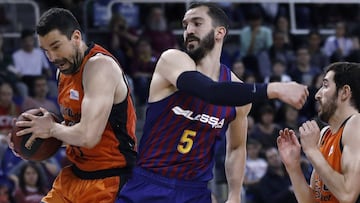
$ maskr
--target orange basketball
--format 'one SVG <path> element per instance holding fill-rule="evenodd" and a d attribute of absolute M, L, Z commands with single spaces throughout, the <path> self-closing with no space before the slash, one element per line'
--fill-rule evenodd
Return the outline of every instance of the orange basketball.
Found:
<path fill-rule="evenodd" d="M 20 155 L 24 159 L 34 161 L 41 161 L 49 158 L 55 154 L 62 145 L 62 141 L 52 137 L 46 139 L 36 138 L 32 145 L 33 146 L 29 149 L 25 147 L 25 144 L 30 137 L 31 133 L 23 136 L 16 136 L 16 132 L 17 132 L 25 128 L 15 126 L 15 123 L 12 130 L 11 142 L 12 141 L 14 145 L 14 151 Z M 26 111 L 27 113 L 40 116 L 43 113 L 38 109 L 31 109 Z M 55 114 L 51 113 L 53 118 L 55 122 L 62 122 Z M 17 121 L 22 121 L 27 120 L 21 114 L 17 119 Z"/>

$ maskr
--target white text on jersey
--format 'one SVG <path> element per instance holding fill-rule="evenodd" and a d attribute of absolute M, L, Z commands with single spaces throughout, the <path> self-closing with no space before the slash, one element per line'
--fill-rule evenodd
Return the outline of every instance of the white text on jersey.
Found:
<path fill-rule="evenodd" d="M 200 121 L 200 122 L 211 125 L 213 129 L 214 128 L 222 128 L 224 124 L 224 118 L 220 120 L 220 118 L 219 118 L 205 114 L 203 114 L 193 115 L 194 112 L 190 110 L 185 110 L 178 106 L 176 106 L 172 108 L 172 111 L 177 115 L 181 115 L 190 120 Z"/>

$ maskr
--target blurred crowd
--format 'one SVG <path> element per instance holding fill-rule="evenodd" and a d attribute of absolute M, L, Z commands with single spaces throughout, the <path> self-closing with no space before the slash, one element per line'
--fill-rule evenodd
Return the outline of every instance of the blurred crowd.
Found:
<path fill-rule="evenodd" d="M 335 4 L 300 4 L 296 6 L 297 27 L 309 30 L 307 34 L 297 35 L 291 32 L 290 27 L 289 8 L 287 4 L 275 3 L 219 3 L 231 19 L 231 29 L 238 30 L 237 34 L 230 34 L 224 46 L 221 61 L 230 68 L 242 80 L 246 82 L 268 83 L 274 81 L 295 81 L 307 85 L 310 93 L 308 100 L 301 110 L 295 109 L 276 100 L 264 103 L 255 103 L 249 116 L 246 171 L 244 183 L 244 191 L 242 195 L 246 203 L 296 202 L 291 184 L 277 151 L 276 140 L 280 129 L 287 128 L 297 130 L 301 123 L 317 117 L 317 106 L 314 96 L 317 90 L 322 84 L 323 69 L 329 64 L 336 61 L 360 62 L 360 29 L 357 22 L 360 18 L 359 5 Z M 57 98 L 56 68 L 48 61 L 43 51 L 38 47 L 33 28 L 19 29 L 18 46 L 10 47 L 6 45 L 1 27 L 6 27 L 12 19 L 6 19 L 6 13 L 0 3 L 0 59 L 0 203 L 25 203 L 38 202 L 51 186 L 53 179 L 62 167 L 68 164 L 63 147 L 54 157 L 44 161 L 34 163 L 17 158 L 7 146 L 5 137 L 11 130 L 13 120 L 22 112 L 32 108 L 43 107 L 56 114 L 60 113 Z M 78 0 L 44 1 L 37 0 L 41 12 L 54 6 L 67 8 L 73 12 L 83 26 L 87 41 L 93 41 L 107 48 L 119 61 L 127 76 L 133 92 L 138 118 L 137 136 L 141 138 L 141 131 L 151 78 L 158 58 L 164 50 L 171 48 L 183 49 L 182 36 L 175 30 L 181 30 L 181 22 L 185 9 L 185 4 L 173 3 L 169 4 L 159 3 L 118 3 L 114 6 L 110 18 L 105 12 L 110 0 L 98 0 L 84 6 L 86 1 Z M 226 180 L 224 172 L 225 140 L 218 147 L 214 172 L 214 179 L 210 186 L 219 203 L 226 199 Z M 303 163 L 303 172 L 310 179 L 311 166 L 304 156 Z M 333 34 L 321 34 L 320 29 L 331 29 Z"/>

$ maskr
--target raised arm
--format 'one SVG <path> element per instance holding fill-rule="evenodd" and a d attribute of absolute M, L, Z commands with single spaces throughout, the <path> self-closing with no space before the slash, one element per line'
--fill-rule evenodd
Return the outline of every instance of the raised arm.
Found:
<path fill-rule="evenodd" d="M 324 158 L 320 151 L 312 148 L 307 149 L 305 152 L 307 156 L 313 165 L 314 168 L 329 189 L 339 201 L 345 203 L 352 202 L 356 201 L 360 194 L 360 155 L 360 147 L 359 149 L 360 141 L 360 137 L 358 136 L 360 123 L 360 119 L 358 115 L 352 118 L 347 122 L 343 132 L 342 139 L 343 148 L 341 162 L 341 171 L 340 173 L 334 170 L 327 162 Z M 307 134 L 304 131 L 304 136 L 309 136 L 310 133 L 317 131 L 316 127 L 316 123 L 312 122 L 307 124 L 309 129 L 310 129 Z"/>
<path fill-rule="evenodd" d="M 196 70 L 196 65 L 190 57 L 185 53 L 178 50 L 168 50 L 161 55 L 155 70 L 150 91 L 150 101 L 154 101 L 159 100 L 172 93 L 177 89 L 185 91 L 190 94 L 196 96 L 216 105 L 242 106 L 253 102 L 266 100 L 267 99 L 279 99 L 299 109 L 305 103 L 308 93 L 306 86 L 298 84 L 294 82 L 284 83 L 258 84 L 260 83 L 251 84 L 236 82 L 215 82 L 215 81 Z"/>
<path fill-rule="evenodd" d="M 312 190 L 306 180 L 301 168 L 300 163 L 301 156 L 300 153 L 301 147 L 299 142 L 296 136 L 294 131 L 287 129 L 280 130 L 279 135 L 277 142 L 279 153 L 287 171 L 289 175 L 293 188 L 296 198 L 299 203 L 315 203 L 315 199 L 313 198 L 313 194 Z"/>

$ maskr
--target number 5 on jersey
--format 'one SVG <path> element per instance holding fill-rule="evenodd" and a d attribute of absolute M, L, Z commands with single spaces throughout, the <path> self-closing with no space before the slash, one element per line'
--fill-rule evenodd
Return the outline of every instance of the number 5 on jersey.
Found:
<path fill-rule="evenodd" d="M 188 153 L 191 149 L 193 145 L 194 141 L 195 140 L 193 140 L 196 135 L 196 132 L 191 130 L 185 130 L 182 135 L 180 141 L 180 142 L 177 147 L 177 149 L 180 153 L 184 154 Z"/>

